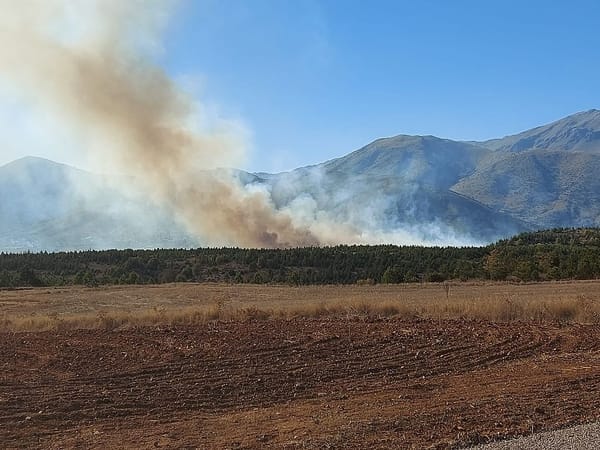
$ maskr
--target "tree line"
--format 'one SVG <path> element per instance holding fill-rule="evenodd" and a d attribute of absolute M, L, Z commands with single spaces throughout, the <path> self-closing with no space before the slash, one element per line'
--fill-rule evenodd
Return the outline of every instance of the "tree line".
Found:
<path fill-rule="evenodd" d="M 326 284 L 440 282 L 448 280 L 500 280 L 525 281 L 597 278 L 600 274 L 600 229 L 558 229 L 521 234 L 485 247 L 435 247 L 383 245 L 369 246 L 361 245 L 280 249 L 209 248 L 189 249 L 118 250 L 41 253 L 0 254 L 0 287 L 129 284 L 155 284 L 177 282 L 278 283 L 295 285 Z"/>

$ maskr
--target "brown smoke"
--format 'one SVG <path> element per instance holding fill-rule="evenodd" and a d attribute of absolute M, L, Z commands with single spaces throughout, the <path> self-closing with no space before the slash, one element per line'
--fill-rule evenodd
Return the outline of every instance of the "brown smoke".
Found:
<path fill-rule="evenodd" d="M 121 171 L 133 175 L 157 201 L 170 207 L 194 233 L 209 243 L 264 247 L 317 245 L 341 240 L 338 233 L 334 239 L 319 238 L 312 224 L 298 224 L 291 212 L 275 210 L 267 192 L 247 189 L 225 171 L 212 171 L 218 167 L 235 165 L 243 153 L 242 139 L 229 129 L 203 130 L 193 123 L 198 106 L 179 90 L 173 81 L 147 57 L 148 49 L 157 43 L 161 22 L 168 14 L 172 2 L 120 0 L 0 0 L 0 77 L 7 79 L 28 95 L 29 100 L 65 121 L 73 132 L 92 142 L 88 151 L 101 152 L 101 158 L 109 160 Z"/>

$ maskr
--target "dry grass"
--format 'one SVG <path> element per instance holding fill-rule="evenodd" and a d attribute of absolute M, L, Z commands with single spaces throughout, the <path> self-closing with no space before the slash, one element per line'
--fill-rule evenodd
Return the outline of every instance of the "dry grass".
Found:
<path fill-rule="evenodd" d="M 382 286 L 323 286 L 301 287 L 241 285 L 180 285 L 55 289 L 36 289 L 20 291 L 0 291 L 0 331 L 35 331 L 103 328 L 109 330 L 128 327 L 167 325 L 196 325 L 218 320 L 265 320 L 275 318 L 310 317 L 336 317 L 350 319 L 394 317 L 415 317 L 437 319 L 479 319 L 502 322 L 513 321 L 600 323 L 600 298 L 597 294 L 600 282 L 574 282 L 570 283 L 544 283 L 519 285 L 460 283 L 450 286 L 447 297 L 445 286 L 437 284 Z"/>

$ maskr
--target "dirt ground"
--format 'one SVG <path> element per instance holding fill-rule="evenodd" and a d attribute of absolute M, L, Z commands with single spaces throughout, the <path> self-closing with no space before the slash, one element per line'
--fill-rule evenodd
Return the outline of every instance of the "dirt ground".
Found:
<path fill-rule="evenodd" d="M 433 320 L 398 318 L 296 318 L 218 322 L 192 327 L 160 326 L 114 330 L 89 330 L 0 333 L 0 448 L 280 448 L 284 449 L 371 448 L 448 448 L 471 445 L 495 439 L 597 420 L 600 415 L 600 327 L 596 325 L 537 324 L 530 322 L 496 323 L 472 320 Z"/>

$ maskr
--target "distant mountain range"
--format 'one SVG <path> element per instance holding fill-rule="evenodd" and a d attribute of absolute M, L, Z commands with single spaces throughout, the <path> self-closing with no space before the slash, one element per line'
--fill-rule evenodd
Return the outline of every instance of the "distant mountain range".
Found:
<path fill-rule="evenodd" d="M 197 241 L 188 236 L 184 228 L 173 220 L 168 212 L 159 210 L 142 198 L 127 194 L 114 187 L 114 180 L 41 158 L 26 157 L 0 167 L 0 251 L 8 252 L 76 250 L 118 248 L 190 247 L 196 245 Z"/>
<path fill-rule="evenodd" d="M 490 242 L 522 231 L 559 227 L 600 226 L 600 110 L 592 110 L 572 115 L 553 123 L 514 135 L 483 142 L 460 142 L 429 136 L 397 136 L 378 140 L 341 158 L 279 174 L 236 172 L 244 184 L 259 183 L 267 186 L 277 207 L 282 208 L 302 198 L 309 198 L 318 209 L 363 229 L 395 230 L 410 229 L 429 241 L 444 242 L 445 236 L 464 237 L 466 242 Z M 40 158 L 27 157 L 0 167 L 0 251 L 9 251 L 114 248 L 188 247 L 202 244 L 201 240 L 192 238 L 167 210 L 149 208 L 145 199 L 116 190 L 106 178 Z M 86 186 L 85 192 L 73 189 L 73 185 Z M 144 224 L 140 222 L 136 217 L 144 217 Z"/>

